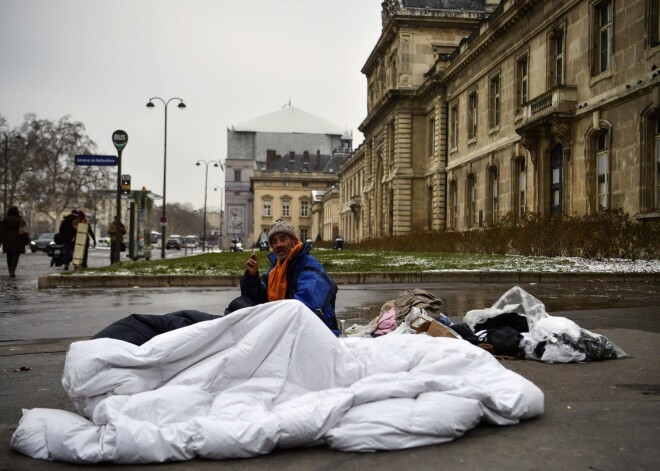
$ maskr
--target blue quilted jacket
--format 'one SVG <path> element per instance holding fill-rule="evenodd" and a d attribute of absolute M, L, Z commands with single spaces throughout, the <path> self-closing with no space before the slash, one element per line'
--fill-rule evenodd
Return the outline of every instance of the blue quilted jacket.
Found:
<path fill-rule="evenodd" d="M 335 302 L 337 290 L 337 286 L 317 259 L 310 254 L 311 247 L 310 243 L 305 243 L 302 250 L 288 262 L 286 299 L 296 299 L 302 302 L 320 318 L 336 335 L 340 334 L 335 313 Z M 259 303 L 268 302 L 267 295 L 268 277 L 270 272 L 276 264 L 277 260 L 275 253 L 270 253 L 269 258 L 271 265 L 267 272 L 262 277 L 250 275 L 246 272 L 241 280 L 241 294 L 249 297 Z"/>

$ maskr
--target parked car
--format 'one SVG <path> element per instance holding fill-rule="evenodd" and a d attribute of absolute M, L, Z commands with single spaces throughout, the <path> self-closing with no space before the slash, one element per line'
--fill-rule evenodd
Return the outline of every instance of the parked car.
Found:
<path fill-rule="evenodd" d="M 172 236 L 167 240 L 165 248 L 169 250 L 170 249 L 175 249 L 180 250 L 182 247 L 182 242 L 180 237 L 176 236 Z"/>
<path fill-rule="evenodd" d="M 56 244 L 54 240 L 55 233 L 43 233 L 35 240 L 31 240 L 30 246 L 31 252 L 42 251 L 42 252 L 51 253 L 52 249 Z"/>
<path fill-rule="evenodd" d="M 97 247 L 102 248 L 110 248 L 111 242 L 111 241 L 110 237 L 98 237 L 96 243 Z"/>

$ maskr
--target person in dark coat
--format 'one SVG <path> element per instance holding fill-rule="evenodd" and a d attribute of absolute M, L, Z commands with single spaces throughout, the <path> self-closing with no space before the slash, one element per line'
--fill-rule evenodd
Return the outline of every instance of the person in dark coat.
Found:
<path fill-rule="evenodd" d="M 18 208 L 12 205 L 7 211 L 6 216 L 0 224 L 0 241 L 2 242 L 3 252 L 6 253 L 7 263 L 10 277 L 14 278 L 19 259 L 21 253 L 25 253 L 25 247 L 29 242 L 29 237 L 25 220 L 21 217 Z"/>
<path fill-rule="evenodd" d="M 108 229 L 108 233 L 110 237 L 111 241 L 111 254 L 110 259 L 112 264 L 120 261 L 120 255 L 117 251 L 117 246 L 118 244 L 121 252 L 121 246 L 124 242 L 123 241 L 124 235 L 126 234 L 126 230 L 124 225 L 120 220 L 118 227 L 117 224 L 118 219 L 116 215 L 115 218 L 110 224 Z"/>
<path fill-rule="evenodd" d="M 335 335 L 340 334 L 334 309 L 337 290 L 337 286 L 317 259 L 310 254 L 311 247 L 309 243 L 303 243 L 298 240 L 294 227 L 285 220 L 279 219 L 271 227 L 268 234 L 268 239 L 273 252 L 269 256 L 271 266 L 261 278 L 259 274 L 256 253 L 252 254 L 246 262 L 246 270 L 240 282 L 241 296 L 233 300 L 225 310 L 226 314 L 242 308 L 272 301 L 287 299 L 298 299 L 316 314 Z"/>
<path fill-rule="evenodd" d="M 70 262 L 72 261 L 74 244 L 75 243 L 76 231 L 73 226 L 73 222 L 78 216 L 78 210 L 73 210 L 72 212 L 63 218 L 59 228 L 59 232 L 63 248 L 63 258 L 64 270 L 68 270 Z"/>

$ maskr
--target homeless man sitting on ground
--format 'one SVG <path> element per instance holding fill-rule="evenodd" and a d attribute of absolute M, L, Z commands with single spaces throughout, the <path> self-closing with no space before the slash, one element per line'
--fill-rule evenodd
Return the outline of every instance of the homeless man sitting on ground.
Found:
<path fill-rule="evenodd" d="M 240 281 L 241 295 L 230 303 L 225 313 L 229 313 L 242 308 L 277 300 L 296 299 L 300 301 L 316 314 L 338 336 L 339 330 L 334 310 L 337 287 L 318 260 L 310 254 L 311 247 L 309 243 L 299 242 L 293 225 L 279 218 L 271 227 L 268 234 L 268 240 L 273 251 L 269 256 L 271 266 L 260 279 L 257 258 L 254 252 L 246 262 L 246 271 Z"/>

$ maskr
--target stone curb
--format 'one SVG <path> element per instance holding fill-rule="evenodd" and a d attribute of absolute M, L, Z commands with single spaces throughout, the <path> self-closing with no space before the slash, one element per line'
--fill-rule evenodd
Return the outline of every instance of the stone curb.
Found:
<path fill-rule="evenodd" d="M 518 283 L 581 282 L 660 282 L 660 273 L 564 273 L 542 272 L 479 272 L 447 271 L 445 272 L 408 272 L 386 273 L 329 273 L 337 284 L 382 284 L 405 283 L 457 282 L 483 283 L 487 282 Z M 38 289 L 66 288 L 115 288 L 138 287 L 144 288 L 157 287 L 239 287 L 241 275 L 130 275 L 114 276 L 92 275 L 71 275 L 53 274 L 39 277 L 38 282 Z"/>

